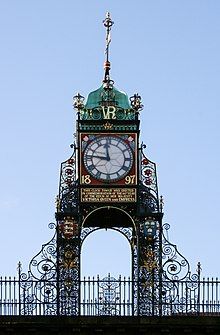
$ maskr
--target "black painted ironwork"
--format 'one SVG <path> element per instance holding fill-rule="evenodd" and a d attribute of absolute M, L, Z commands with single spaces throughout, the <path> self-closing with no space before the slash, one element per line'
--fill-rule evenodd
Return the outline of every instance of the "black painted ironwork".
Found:
<path fill-rule="evenodd" d="M 19 264 L 18 278 L 0 279 L 0 314 L 5 315 L 125 315 L 141 316 L 193 314 L 206 313 L 219 313 L 219 298 L 220 282 L 212 280 L 200 281 L 200 266 L 195 274 L 191 273 L 190 266 L 186 258 L 178 252 L 176 245 L 170 243 L 166 235 L 170 224 L 162 224 L 162 205 L 158 195 L 156 165 L 145 156 L 143 151 L 144 145 L 140 147 L 140 161 L 141 171 L 138 189 L 138 204 L 137 208 L 124 204 L 119 206 L 91 205 L 79 208 L 79 192 L 77 174 L 76 146 L 73 145 L 74 151 L 72 157 L 61 164 L 60 183 L 59 193 L 57 200 L 56 224 L 52 223 L 48 227 L 56 229 L 52 238 L 30 262 L 28 272 L 23 273 Z M 80 279 L 80 257 L 82 245 L 88 235 L 105 226 L 95 224 L 98 212 L 105 213 L 105 225 L 110 229 L 114 229 L 123 235 L 128 241 L 131 247 L 132 263 L 132 271 L 131 278 L 120 278 L 116 279 L 109 275 L 105 279 L 96 278 Z M 122 224 L 115 227 L 112 223 L 112 218 L 120 217 Z"/>
<path fill-rule="evenodd" d="M 130 96 L 130 100 L 132 108 L 137 112 L 141 111 L 143 108 L 144 107 L 141 101 L 141 96 L 138 94 L 134 94 L 131 98 Z"/>
<path fill-rule="evenodd" d="M 73 145 L 74 151 L 72 157 L 61 164 L 60 183 L 59 193 L 57 200 L 56 224 L 49 224 L 50 228 L 55 228 L 54 236 L 48 243 L 43 245 L 41 251 L 31 260 L 27 274 L 23 273 L 20 266 L 18 279 L 1 281 L 1 293 L 0 310 L 4 313 L 27 315 L 136 315 L 142 316 L 179 314 L 180 313 L 199 313 L 203 310 L 209 310 L 203 299 L 201 305 L 201 288 L 200 273 L 191 274 L 189 263 L 178 251 L 176 246 L 168 241 L 166 233 L 169 228 L 168 224 L 162 224 L 162 206 L 158 194 L 156 170 L 156 165 L 145 156 L 143 151 L 144 145 L 140 147 L 140 161 L 141 171 L 138 189 L 138 204 L 137 209 L 124 203 L 119 206 L 89 205 L 79 208 L 79 192 L 77 176 L 76 146 Z M 83 243 L 89 234 L 106 226 L 122 234 L 128 241 L 131 247 L 132 263 L 131 279 L 116 279 L 110 276 L 103 279 L 80 279 L 80 256 Z M 97 224 L 98 213 L 105 214 L 105 224 Z M 113 226 L 112 221 L 116 217 L 120 218 L 121 225 Z M 211 310 L 218 310 L 217 304 L 213 301 L 209 305 Z M 218 295 L 218 283 L 216 289 L 215 295 Z"/>
<path fill-rule="evenodd" d="M 98 278 L 84 278 L 83 283 L 81 287 L 82 296 L 81 301 L 81 315 L 117 316 L 118 315 L 123 316 L 127 316 L 132 315 L 132 282 L 130 278 L 120 278 L 116 279 L 109 274 L 108 276 L 102 279 Z"/>
<path fill-rule="evenodd" d="M 56 216 L 57 218 L 57 271 L 58 293 L 57 291 L 58 299 L 58 310 L 60 315 L 79 315 L 79 309 L 80 289 L 79 285 L 80 261 L 80 249 L 78 205 L 78 188 L 76 176 L 76 161 L 75 150 L 74 153 L 70 159 L 61 164 L 60 188 L 57 203 L 58 203 Z"/>
<path fill-rule="evenodd" d="M 207 314 L 211 313 L 220 314 L 220 281 L 212 279 L 200 280 L 201 268 L 199 263 L 196 274 L 191 273 L 189 264 L 185 257 L 178 252 L 176 245 L 170 243 L 165 235 L 169 227 L 168 223 L 162 226 L 162 266 L 160 270 L 160 244 L 158 223 L 153 216 L 141 225 L 139 242 L 140 246 L 138 253 L 136 238 L 132 228 L 115 227 L 114 229 L 125 236 L 132 247 L 134 265 L 133 278 L 113 278 L 110 274 L 105 278 L 88 278 L 80 279 L 74 253 L 78 245 L 70 241 L 59 245 L 60 231 L 60 220 L 57 225 L 50 223 L 50 228 L 56 228 L 55 234 L 49 242 L 43 245 L 41 251 L 31 260 L 27 274 L 23 273 L 20 263 L 18 269 L 18 278 L 0 278 L 0 315 L 125 315 L 158 315 Z M 81 232 L 81 245 L 87 236 L 100 228 L 94 227 L 84 227 Z M 66 230 L 67 240 L 71 240 L 69 229 Z M 72 230 L 71 236 L 75 236 Z"/>
<path fill-rule="evenodd" d="M 130 98 L 130 104 L 127 95 L 115 89 L 109 75 L 110 65 L 108 57 L 112 21 L 108 13 L 103 25 L 107 28 L 106 39 L 106 50 L 105 75 L 102 87 L 90 93 L 90 97 L 84 105 L 84 97 L 78 93 L 74 98 L 73 104 L 78 113 L 77 128 L 77 142 L 72 145 L 73 155 L 61 164 L 59 191 L 56 203 L 56 223 L 52 223 L 48 226 L 55 229 L 53 237 L 30 262 L 27 274 L 23 273 L 20 264 L 18 270 L 18 278 L 0 278 L 0 315 L 69 315 L 73 316 L 84 315 L 129 316 L 158 316 L 209 313 L 219 314 L 220 298 L 220 282 L 216 280 L 200 280 L 201 270 L 199 265 L 196 273 L 192 273 L 188 261 L 166 237 L 170 224 L 163 224 L 163 200 L 158 193 L 156 164 L 148 159 L 144 153 L 145 145 L 139 146 L 139 134 L 140 128 L 139 113 L 143 107 L 140 96 L 136 94 Z M 123 235 L 129 243 L 131 252 L 132 265 L 131 278 L 114 278 L 110 274 L 104 278 L 80 278 L 81 249 L 86 237 L 98 229 L 112 229 Z M 106 138 L 104 156 L 102 151 L 93 155 L 99 162 L 92 162 L 92 154 L 86 156 L 91 168 L 86 167 L 82 157 L 88 144 L 96 147 L 99 137 Z M 113 158 L 114 164 L 102 171 L 97 170 L 95 165 L 101 161 L 103 165 L 111 161 L 109 141 L 115 141 L 114 147 L 122 145 L 123 149 L 115 151 L 114 155 L 121 155 L 130 165 L 122 164 L 119 157 Z M 111 167 L 118 164 L 124 172 L 120 175 L 116 169 L 114 178 L 110 179 Z M 88 194 L 92 190 L 90 198 L 83 198 L 84 194 Z M 124 150 L 130 153 L 125 159 Z M 102 195 L 97 199 L 95 192 Z M 106 178 L 99 178 L 102 173 Z M 124 190 L 128 194 L 123 197 Z M 102 196 L 107 193 L 108 197 Z"/>
<path fill-rule="evenodd" d="M 0 277 L 0 315 L 60 315 L 58 293 L 58 286 L 62 287 L 63 283 L 59 283 L 55 280 L 38 280 L 33 278 L 24 280 L 20 272 L 17 278 L 6 278 Z M 172 280 L 173 281 L 164 280 L 161 282 L 163 291 L 162 308 L 162 316 L 197 315 L 216 315 L 220 316 L 220 280 L 212 278 L 202 279 L 196 279 Z M 134 283 L 130 278 L 113 278 L 110 274 L 105 278 L 83 278 L 79 283 L 81 291 L 80 310 L 80 315 L 89 316 L 107 315 L 116 316 L 133 316 L 132 287 Z M 66 314 L 62 311 L 65 316 L 71 314 L 67 306 Z M 155 284 L 160 285 L 156 281 Z"/>

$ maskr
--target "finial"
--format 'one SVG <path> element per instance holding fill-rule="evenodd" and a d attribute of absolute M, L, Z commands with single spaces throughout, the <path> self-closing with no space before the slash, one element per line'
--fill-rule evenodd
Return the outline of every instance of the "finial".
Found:
<path fill-rule="evenodd" d="M 21 274 L 22 268 L 22 264 L 19 260 L 17 268 L 19 277 L 19 279 Z"/>
<path fill-rule="evenodd" d="M 73 98 L 73 105 L 74 109 L 77 109 L 78 111 L 84 108 L 84 102 L 85 98 L 81 95 L 79 94 L 81 93 L 77 93 Z"/>
<path fill-rule="evenodd" d="M 163 212 L 164 203 L 164 199 L 162 195 L 161 194 L 159 203 L 160 211 L 161 212 Z"/>
<path fill-rule="evenodd" d="M 104 64 L 104 68 L 105 72 L 104 77 L 104 81 L 102 82 L 106 83 L 110 81 L 109 71 L 110 71 L 109 53 L 109 45 L 111 41 L 111 36 L 110 34 L 111 28 L 114 23 L 111 19 L 109 11 L 108 13 L 107 11 L 105 20 L 103 20 L 103 23 L 106 29 L 106 47 L 105 52 L 106 56 L 106 60 Z"/>
<path fill-rule="evenodd" d="M 198 261 L 197 268 L 198 280 L 200 281 L 201 274 L 202 270 L 201 263 L 199 262 Z"/>
<path fill-rule="evenodd" d="M 131 105 L 133 109 L 137 111 L 137 112 L 142 110 L 143 108 L 143 104 L 141 102 L 141 96 L 137 93 L 138 94 L 134 94 L 134 96 L 130 97 Z"/>

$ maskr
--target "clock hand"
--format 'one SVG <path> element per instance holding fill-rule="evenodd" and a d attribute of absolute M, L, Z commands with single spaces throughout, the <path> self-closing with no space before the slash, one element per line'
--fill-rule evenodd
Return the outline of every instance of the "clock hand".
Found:
<path fill-rule="evenodd" d="M 105 143 L 104 147 L 106 150 L 106 160 L 109 161 L 110 161 L 109 151 L 109 147 L 108 140 L 106 140 L 106 145 Z"/>
<path fill-rule="evenodd" d="M 97 158 L 101 159 L 108 160 L 108 158 L 104 156 L 92 155 L 87 155 L 87 158 Z"/>
<path fill-rule="evenodd" d="M 101 159 L 108 160 L 108 157 L 98 156 L 92 156 L 92 157 Z"/>

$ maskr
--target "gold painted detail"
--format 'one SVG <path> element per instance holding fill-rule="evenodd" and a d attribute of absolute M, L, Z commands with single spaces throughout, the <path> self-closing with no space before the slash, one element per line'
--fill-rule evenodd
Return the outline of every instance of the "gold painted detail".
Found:
<path fill-rule="evenodd" d="M 56 211 L 59 212 L 60 212 L 61 208 L 61 200 L 58 195 L 57 195 L 55 203 L 56 205 Z"/>
<path fill-rule="evenodd" d="M 108 202 L 113 203 L 124 202 L 128 203 L 132 202 L 136 202 L 136 197 L 137 199 L 136 193 L 136 189 L 134 188 L 86 188 L 82 188 L 81 191 L 81 202 L 90 202 L 88 203 L 94 202 L 92 203 L 101 202 Z"/>
<path fill-rule="evenodd" d="M 63 221 L 60 221 L 59 226 L 60 231 L 65 239 L 70 239 L 77 236 L 78 232 L 78 226 L 77 221 L 72 218 L 73 217 L 68 216 L 66 217 L 65 217 Z"/>
<path fill-rule="evenodd" d="M 68 251 L 65 251 L 63 259 L 61 263 L 61 266 L 66 269 L 71 269 L 77 266 L 77 259 L 74 254 L 71 250 L 66 250 Z"/>
<path fill-rule="evenodd" d="M 153 251 L 151 250 L 147 250 L 145 254 L 145 258 L 143 262 L 143 266 L 141 266 L 147 269 L 147 271 L 151 272 L 158 268 L 157 260 L 155 260 L 155 256 Z"/>
<path fill-rule="evenodd" d="M 109 130 L 113 128 L 113 124 L 112 124 L 108 122 L 107 121 L 104 125 L 103 123 L 103 126 L 105 130 Z"/>

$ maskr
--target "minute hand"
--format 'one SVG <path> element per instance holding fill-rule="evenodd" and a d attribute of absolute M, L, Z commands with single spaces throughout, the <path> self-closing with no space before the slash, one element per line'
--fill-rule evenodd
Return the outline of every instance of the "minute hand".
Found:
<path fill-rule="evenodd" d="M 96 158 L 100 159 L 109 160 L 108 157 L 107 155 L 107 157 L 103 156 L 94 155 L 90 155 L 88 156 L 87 154 L 87 157 Z"/>
<path fill-rule="evenodd" d="M 106 160 L 109 161 L 110 161 L 109 150 L 109 145 L 107 142 L 105 146 L 106 150 Z"/>

